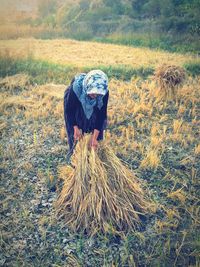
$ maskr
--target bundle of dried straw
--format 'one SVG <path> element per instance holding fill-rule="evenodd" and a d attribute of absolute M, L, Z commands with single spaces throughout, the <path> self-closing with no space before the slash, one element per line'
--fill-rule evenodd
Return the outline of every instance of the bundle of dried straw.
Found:
<path fill-rule="evenodd" d="M 4 88 L 5 89 L 11 90 L 16 89 L 22 89 L 26 88 L 30 86 L 30 77 L 26 74 L 15 74 L 17 75 L 9 76 L 8 76 L 4 78 L 0 79 L 0 87 Z"/>
<path fill-rule="evenodd" d="M 98 151 L 88 149 L 89 136 L 85 136 L 77 145 L 72 160 L 73 167 L 69 168 L 68 174 L 64 180 L 64 185 L 57 202 L 58 216 L 65 219 L 66 225 L 75 231 L 85 231 L 89 234 L 93 235 L 98 231 L 107 232 L 108 230 L 117 231 L 126 231 L 133 230 L 140 224 L 140 215 L 153 211 L 152 204 L 145 198 L 145 194 L 134 174 L 124 165 L 105 142 L 102 141 Z"/>
<path fill-rule="evenodd" d="M 161 98 L 170 99 L 174 98 L 176 96 L 178 89 L 183 83 L 185 79 L 186 75 L 185 71 L 182 67 L 178 66 L 170 65 L 163 64 L 163 65 L 157 68 L 154 74 L 155 81 L 156 81 L 159 87 L 159 91 L 158 93 Z"/>

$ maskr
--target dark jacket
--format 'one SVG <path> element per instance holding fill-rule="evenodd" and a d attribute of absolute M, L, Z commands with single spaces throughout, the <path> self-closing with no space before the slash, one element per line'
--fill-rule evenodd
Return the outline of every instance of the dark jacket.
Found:
<path fill-rule="evenodd" d="M 95 105 L 93 113 L 90 119 L 87 119 L 86 117 L 81 103 L 73 90 L 73 83 L 74 79 L 73 79 L 69 87 L 65 90 L 64 97 L 64 114 L 66 125 L 69 129 L 70 128 L 76 125 L 84 132 L 89 133 L 96 129 L 100 131 L 104 128 L 107 117 L 107 106 L 109 95 L 109 91 L 103 98 L 103 105 L 101 109 L 100 109 L 96 106 Z"/>

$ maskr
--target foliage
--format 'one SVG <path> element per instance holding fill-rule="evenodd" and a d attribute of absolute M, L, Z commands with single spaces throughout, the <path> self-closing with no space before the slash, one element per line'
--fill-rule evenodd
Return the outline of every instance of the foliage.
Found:
<path fill-rule="evenodd" d="M 117 42 L 123 44 L 129 43 L 134 46 L 144 46 L 172 51 L 184 52 L 191 51 L 189 52 L 199 53 L 200 17 L 200 0 L 186 0 L 182 1 L 168 0 L 164 1 L 154 0 L 128 0 L 124 1 L 120 0 L 113 1 L 109 0 L 95 0 L 91 1 L 83 0 L 69 1 L 53 0 L 43 0 L 38 2 L 38 9 L 37 16 L 32 14 L 24 16 L 17 13 L 13 16 L 13 20 L 18 22 L 18 31 L 15 24 L 13 31 L 10 24 L 0 26 L 1 38 L 15 38 L 25 36 L 32 36 L 43 39 L 60 37 L 71 38 L 79 40 L 89 40 L 93 39 L 104 40 L 108 42 L 116 42 L 116 39 L 113 40 L 110 36 L 119 35 L 123 38 L 118 38 Z M 132 36 L 131 40 L 127 41 L 127 35 Z M 25 26 L 31 28 L 24 33 Z M 134 38 L 133 35 L 140 35 L 140 38 Z M 38 28 L 38 34 L 35 28 Z"/>
<path fill-rule="evenodd" d="M 147 47 L 155 49 L 159 49 L 168 51 L 173 52 L 182 52 L 180 53 L 190 52 L 195 53 L 195 54 L 200 52 L 199 41 L 199 39 L 192 35 L 184 35 L 186 34 L 178 35 L 174 36 L 173 34 L 169 33 L 168 34 L 164 33 L 160 34 L 156 33 L 142 33 L 136 32 L 138 33 L 118 33 L 110 34 L 105 37 L 95 38 L 95 40 L 108 43 L 119 44 L 137 47 Z M 188 42 L 190 42 L 190 45 L 188 45 Z"/>
<path fill-rule="evenodd" d="M 129 0 L 125 2 L 118 0 L 117 1 L 105 0 L 95 1 L 89 4 L 89 2 L 84 0 L 78 2 L 67 4 L 65 3 L 58 6 L 58 2 L 55 0 L 43 0 L 39 5 L 39 13 L 42 18 L 53 14 L 58 17 L 65 17 L 65 19 L 58 19 L 58 26 L 64 26 L 68 20 L 75 18 L 74 22 L 79 22 L 90 21 L 91 25 L 95 20 L 100 23 L 107 18 L 111 23 L 118 15 L 121 22 L 124 16 L 127 16 L 131 19 L 135 18 L 136 19 L 145 21 L 151 19 L 152 21 L 156 21 L 159 26 L 159 32 L 162 31 L 183 32 L 188 33 L 199 34 L 200 28 L 200 3 L 198 0 L 188 1 L 190 0 L 181 1 L 167 0 L 164 2 L 157 0 Z M 148 29 L 151 30 L 151 22 Z M 106 34 L 106 28 L 102 33 Z M 82 16 L 78 16 L 80 12 Z M 118 32 L 119 28 L 115 31 Z"/>
<path fill-rule="evenodd" d="M 103 0 L 103 2 L 105 5 L 106 6 L 111 7 L 113 9 L 114 13 L 121 15 L 124 13 L 124 5 L 122 4 L 122 0 L 114 0 L 116 1 L 108 0 Z"/>
<path fill-rule="evenodd" d="M 147 32 L 152 35 L 156 35 L 159 37 L 154 40 L 151 38 L 145 43 L 141 40 L 132 40 L 132 45 L 137 46 L 146 46 L 159 48 L 172 51 L 198 51 L 198 40 L 200 32 L 200 2 L 196 0 L 191 1 L 187 0 L 181 1 L 167 0 L 163 2 L 156 0 L 129 0 L 125 1 L 97 0 L 90 3 L 84 0 L 73 3 L 66 4 L 66 3 L 61 4 L 56 8 L 55 0 L 46 0 L 41 3 L 40 12 L 44 17 L 40 23 L 54 27 L 61 27 L 65 32 L 64 36 L 70 37 L 81 40 L 96 38 L 107 38 L 109 34 L 119 34 L 123 35 L 130 34 L 140 33 L 141 35 Z M 195 45 L 191 47 L 187 44 L 195 41 Z M 49 7 L 45 10 L 45 5 L 50 2 Z M 185 36 L 185 41 L 182 43 L 183 35 Z M 165 35 L 170 36 L 170 39 L 165 38 Z M 113 41 L 109 37 L 107 40 Z"/>
<path fill-rule="evenodd" d="M 187 71 L 193 75 L 193 76 L 198 75 L 200 74 L 200 64 L 196 63 L 187 63 L 189 64 L 185 64 L 184 66 Z"/>
<path fill-rule="evenodd" d="M 41 0 L 43 1 L 39 1 L 38 9 L 39 15 L 39 16 L 43 18 L 51 14 L 54 14 L 56 12 L 57 6 L 57 1 L 55 0 Z"/>

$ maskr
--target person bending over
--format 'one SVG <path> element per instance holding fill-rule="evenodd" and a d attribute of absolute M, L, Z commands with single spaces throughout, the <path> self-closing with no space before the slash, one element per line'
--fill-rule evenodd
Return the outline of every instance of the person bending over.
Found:
<path fill-rule="evenodd" d="M 69 149 L 69 157 L 72 155 L 75 143 L 86 133 L 91 133 L 90 143 L 90 147 L 96 149 L 98 145 L 98 141 L 103 139 L 103 132 L 106 126 L 107 118 L 107 107 L 109 95 L 108 84 L 108 77 L 103 71 L 99 70 L 93 70 L 88 73 L 82 73 L 75 76 L 71 82 L 70 86 L 65 90 L 64 97 L 64 116 L 67 135 L 68 139 Z"/>

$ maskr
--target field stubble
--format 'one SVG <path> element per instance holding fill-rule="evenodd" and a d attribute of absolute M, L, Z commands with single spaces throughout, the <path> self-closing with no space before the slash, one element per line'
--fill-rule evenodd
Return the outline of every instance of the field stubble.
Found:
<path fill-rule="evenodd" d="M 160 99 L 159 91 L 151 76 L 147 79 L 133 78 L 128 81 L 110 79 L 110 98 L 108 110 L 108 128 L 105 134 L 108 141 L 119 158 L 127 164 L 144 186 L 150 190 L 153 200 L 159 204 L 156 214 L 147 216 L 142 222 L 141 230 L 118 236 L 110 228 L 105 236 L 100 233 L 91 239 L 82 233 L 72 234 L 63 223 L 55 218 L 55 208 L 54 203 L 62 186 L 61 176 L 66 175 L 66 160 L 67 144 L 63 116 L 63 95 L 66 84 L 36 84 L 32 77 L 25 74 L 19 74 L 0 80 L 1 94 L 1 113 L 0 128 L 2 140 L 0 148 L 2 165 L 1 196 L 2 215 L 1 234 L 1 264 L 5 266 L 23 265 L 28 266 L 47 266 L 52 265 L 65 266 L 184 266 L 196 266 L 200 265 L 199 252 L 199 161 L 200 157 L 199 130 L 199 86 L 200 78 L 187 77 L 183 87 L 179 89 L 174 100 Z M 61 64 L 73 65 L 77 70 L 99 64 L 113 66 L 124 66 L 139 67 L 155 67 L 164 61 L 170 64 L 182 65 L 191 61 L 199 62 L 194 56 L 173 54 L 143 49 L 67 40 L 46 41 L 31 39 L 19 39 L 17 40 L 0 41 L 0 46 L 10 59 L 27 58 L 42 59 Z M 48 68 L 47 76 L 53 80 L 54 73 Z M 38 75 L 40 66 L 35 73 L 35 64 L 31 75 Z M 70 76 L 74 71 L 69 68 L 65 74 Z M 16 64 L 27 64 L 20 61 Z M 62 69 L 58 68 L 58 75 Z"/>
<path fill-rule="evenodd" d="M 22 75 L 1 80 L 1 118 L 0 125 L 2 141 L 0 146 L 2 164 L 1 195 L 2 214 L 1 233 L 1 263 L 5 266 L 13 266 L 17 264 L 23 264 L 27 266 L 48 266 L 52 264 L 76 266 L 162 266 L 163 262 L 168 266 L 196 266 L 200 263 L 199 256 L 199 182 L 198 178 L 200 153 L 199 146 L 199 77 L 189 78 L 174 100 L 169 101 L 159 100 L 154 82 L 150 79 L 144 81 L 140 79 L 133 79 L 129 82 L 111 79 L 110 84 L 110 100 L 108 110 L 108 128 L 106 132 L 106 137 L 115 152 L 134 172 L 144 186 L 150 190 L 153 199 L 159 204 L 157 214 L 145 217 L 141 230 L 120 237 L 110 231 L 105 235 L 99 234 L 95 237 L 89 238 L 82 233 L 73 235 L 61 222 L 56 220 L 54 203 L 58 192 L 62 186 L 60 175 L 65 174 L 67 145 L 63 117 L 63 93 L 66 85 L 47 84 L 43 85 L 30 84 L 28 76 Z"/>

